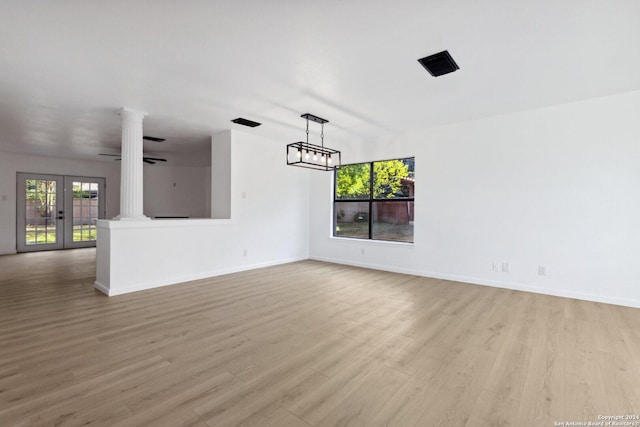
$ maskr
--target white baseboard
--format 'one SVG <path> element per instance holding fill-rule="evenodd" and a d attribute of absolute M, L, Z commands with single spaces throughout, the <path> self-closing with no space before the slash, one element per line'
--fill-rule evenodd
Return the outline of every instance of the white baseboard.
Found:
<path fill-rule="evenodd" d="M 412 275 L 453 281 L 466 283 L 507 289 L 541 294 L 604 303 L 636 308 L 640 308 L 640 300 L 585 293 L 570 290 L 560 289 L 553 289 L 511 282 L 506 282 L 468 276 L 453 275 L 427 271 L 411 269 L 406 269 L 383 265 L 348 261 L 333 258 L 312 256 L 310 259 L 314 260 L 379 270 Z"/>
<path fill-rule="evenodd" d="M 94 289 L 95 289 L 106 295 L 109 295 L 109 291 L 108 287 L 97 281 L 95 281 L 94 284 Z"/>
<path fill-rule="evenodd" d="M 109 296 L 119 295 L 166 286 L 197 280 L 277 265 L 309 259 L 320 261 L 411 275 L 447 280 L 466 283 L 541 294 L 625 306 L 636 308 L 640 308 L 640 300 L 586 293 L 563 289 L 553 289 L 512 282 L 499 281 L 468 276 L 456 275 L 384 265 L 359 262 L 352 262 L 334 258 L 313 256 L 309 258 L 297 257 L 219 269 L 161 280 L 155 280 L 117 289 L 111 289 L 98 281 L 94 282 L 94 288 Z"/>

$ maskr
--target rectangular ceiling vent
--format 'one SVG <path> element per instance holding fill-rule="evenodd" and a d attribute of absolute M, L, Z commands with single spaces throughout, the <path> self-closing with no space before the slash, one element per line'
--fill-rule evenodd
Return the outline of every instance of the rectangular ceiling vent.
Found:
<path fill-rule="evenodd" d="M 459 67 L 451 56 L 447 50 L 419 59 L 418 61 L 432 76 L 436 77 L 453 72 L 459 69 Z"/>
<path fill-rule="evenodd" d="M 233 120 L 232 121 L 232 122 L 238 124 L 250 127 L 256 127 L 261 125 L 261 123 L 260 123 L 243 118 L 237 118 Z"/>
<path fill-rule="evenodd" d="M 160 138 L 149 136 L 143 136 L 143 140 L 146 140 L 156 142 L 162 142 L 166 140 L 165 138 Z"/>

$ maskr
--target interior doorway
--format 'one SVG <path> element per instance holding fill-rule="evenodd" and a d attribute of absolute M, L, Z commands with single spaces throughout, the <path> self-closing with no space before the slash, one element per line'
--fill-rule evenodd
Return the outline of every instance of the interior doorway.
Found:
<path fill-rule="evenodd" d="M 105 178 L 26 173 L 17 173 L 17 251 L 24 252 L 95 246 L 97 231 L 95 221 L 105 217 Z"/>

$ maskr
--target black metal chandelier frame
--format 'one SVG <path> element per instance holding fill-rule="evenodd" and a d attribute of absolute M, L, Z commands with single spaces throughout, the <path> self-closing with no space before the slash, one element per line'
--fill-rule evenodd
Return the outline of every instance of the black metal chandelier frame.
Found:
<path fill-rule="evenodd" d="M 329 171 L 340 168 L 341 162 L 341 152 L 324 146 L 324 124 L 329 121 L 308 113 L 307 113 L 300 116 L 306 120 L 306 141 L 300 141 L 288 144 L 286 149 L 287 151 L 287 165 L 296 166 L 319 170 Z M 309 143 L 309 121 L 321 124 L 321 145 L 318 145 Z"/>

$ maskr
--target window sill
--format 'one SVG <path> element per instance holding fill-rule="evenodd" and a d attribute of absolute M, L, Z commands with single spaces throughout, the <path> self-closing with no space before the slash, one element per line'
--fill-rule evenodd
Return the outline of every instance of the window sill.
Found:
<path fill-rule="evenodd" d="M 330 236 L 330 239 L 343 242 L 347 242 L 360 245 L 363 244 L 373 244 L 379 246 L 395 246 L 411 248 L 415 247 L 415 242 L 402 242 L 379 240 L 342 237 Z"/>

